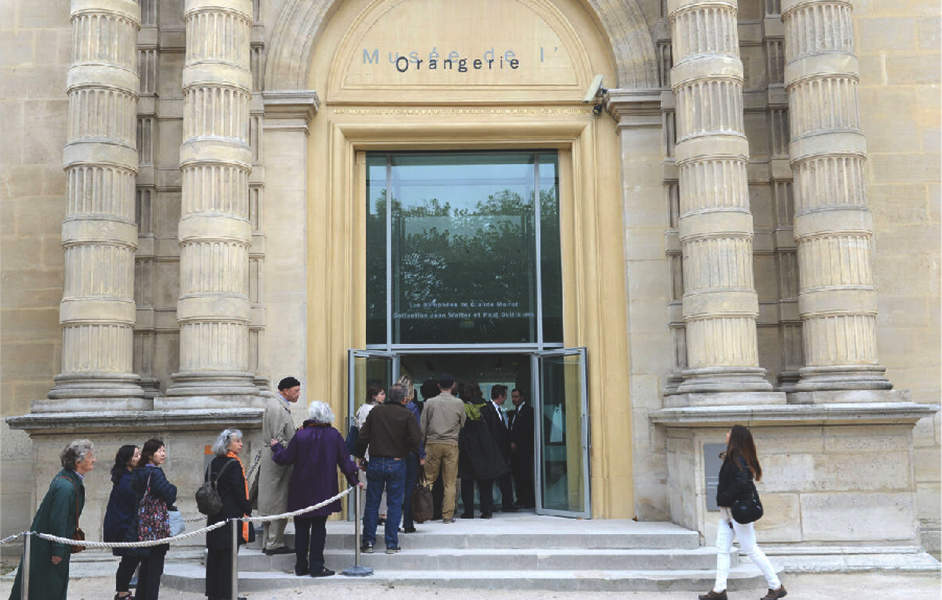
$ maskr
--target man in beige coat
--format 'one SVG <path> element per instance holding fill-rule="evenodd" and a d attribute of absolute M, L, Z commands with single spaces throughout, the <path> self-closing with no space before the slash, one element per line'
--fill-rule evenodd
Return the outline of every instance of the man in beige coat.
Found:
<path fill-rule="evenodd" d="M 299 400 L 300 392 L 300 381 L 293 377 L 286 377 L 278 383 L 278 395 L 268 399 L 263 419 L 262 440 L 276 440 L 285 448 L 296 430 L 291 414 L 291 405 Z M 289 485 L 293 469 L 292 465 L 281 466 L 272 461 L 270 450 L 263 450 L 267 455 L 260 461 L 258 510 L 263 517 L 287 512 Z M 287 519 L 265 522 L 262 543 L 265 554 L 270 555 L 291 553 L 295 551 L 284 544 L 284 535 Z"/>

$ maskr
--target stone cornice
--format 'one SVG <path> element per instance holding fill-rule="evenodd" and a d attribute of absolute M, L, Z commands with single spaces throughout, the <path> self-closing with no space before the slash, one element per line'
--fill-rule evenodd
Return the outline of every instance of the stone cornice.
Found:
<path fill-rule="evenodd" d="M 661 101 L 661 89 L 614 89 L 609 90 L 605 106 L 607 110 L 618 123 L 618 128 L 662 128 Z"/>
<path fill-rule="evenodd" d="M 732 406 L 708 406 L 669 408 L 650 413 L 649 417 L 653 423 L 668 427 L 723 427 L 738 423 L 750 426 L 789 426 L 915 423 L 925 417 L 930 417 L 940 410 L 940 406 L 907 402 L 880 402 L 873 403 L 816 404 L 812 405 L 754 405 Z"/>
<path fill-rule="evenodd" d="M 281 91 L 266 91 L 262 93 L 266 122 L 265 128 L 292 129 L 303 129 L 307 134 L 309 125 L 320 107 L 320 102 L 317 92 L 313 90 L 283 90 Z"/>
<path fill-rule="evenodd" d="M 24 430 L 31 435 L 47 435 L 58 434 L 66 431 L 87 432 L 106 431 L 110 432 L 129 431 L 171 429 L 175 431 L 238 428 L 249 430 L 260 429 L 264 408 L 205 409 L 136 411 L 64 412 L 36 413 L 5 418 L 10 429 Z"/>

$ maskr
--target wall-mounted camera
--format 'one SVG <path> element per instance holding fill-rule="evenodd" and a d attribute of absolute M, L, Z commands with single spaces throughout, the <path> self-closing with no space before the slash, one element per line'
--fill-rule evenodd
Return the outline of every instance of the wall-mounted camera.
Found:
<path fill-rule="evenodd" d="M 599 99 L 604 99 L 608 92 L 609 91 L 602 86 L 603 80 L 603 74 L 597 74 L 593 79 L 585 95 L 583 102 L 586 104 L 593 102 Z M 598 116 L 604 111 L 604 102 L 599 102 L 594 105 L 592 111 L 593 115 Z"/>

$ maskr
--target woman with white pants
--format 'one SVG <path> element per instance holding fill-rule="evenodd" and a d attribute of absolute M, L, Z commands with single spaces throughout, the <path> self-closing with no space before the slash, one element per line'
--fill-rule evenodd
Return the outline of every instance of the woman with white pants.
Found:
<path fill-rule="evenodd" d="M 716 542 L 717 554 L 717 573 L 714 588 L 706 594 L 699 595 L 699 600 L 727 600 L 727 582 L 730 565 L 730 553 L 734 537 L 739 540 L 741 551 L 749 557 L 767 579 L 768 593 L 759 600 L 777 600 L 786 596 L 787 592 L 781 583 L 767 557 L 757 546 L 754 523 L 740 524 L 733 519 L 729 508 L 735 501 L 752 492 L 753 488 L 752 480 L 761 481 L 762 472 L 751 433 L 745 426 L 735 424 L 726 436 L 727 447 L 720 472 L 717 493 L 717 504 L 721 509 L 721 518 L 718 525 Z"/>

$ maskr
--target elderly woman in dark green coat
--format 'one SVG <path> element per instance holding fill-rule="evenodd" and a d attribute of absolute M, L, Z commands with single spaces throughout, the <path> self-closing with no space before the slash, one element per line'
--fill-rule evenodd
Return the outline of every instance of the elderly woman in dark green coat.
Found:
<path fill-rule="evenodd" d="M 81 439 L 70 442 L 60 454 L 60 460 L 63 468 L 54 478 L 32 522 L 31 531 L 49 534 L 70 539 L 77 526 L 85 501 L 84 476 L 93 469 L 96 459 L 93 445 L 90 440 Z M 54 543 L 35 536 L 31 539 L 29 591 L 29 600 L 66 600 L 69 580 L 69 566 L 71 551 L 71 544 Z M 21 600 L 22 573 L 23 565 L 21 561 L 9 600 Z"/>

